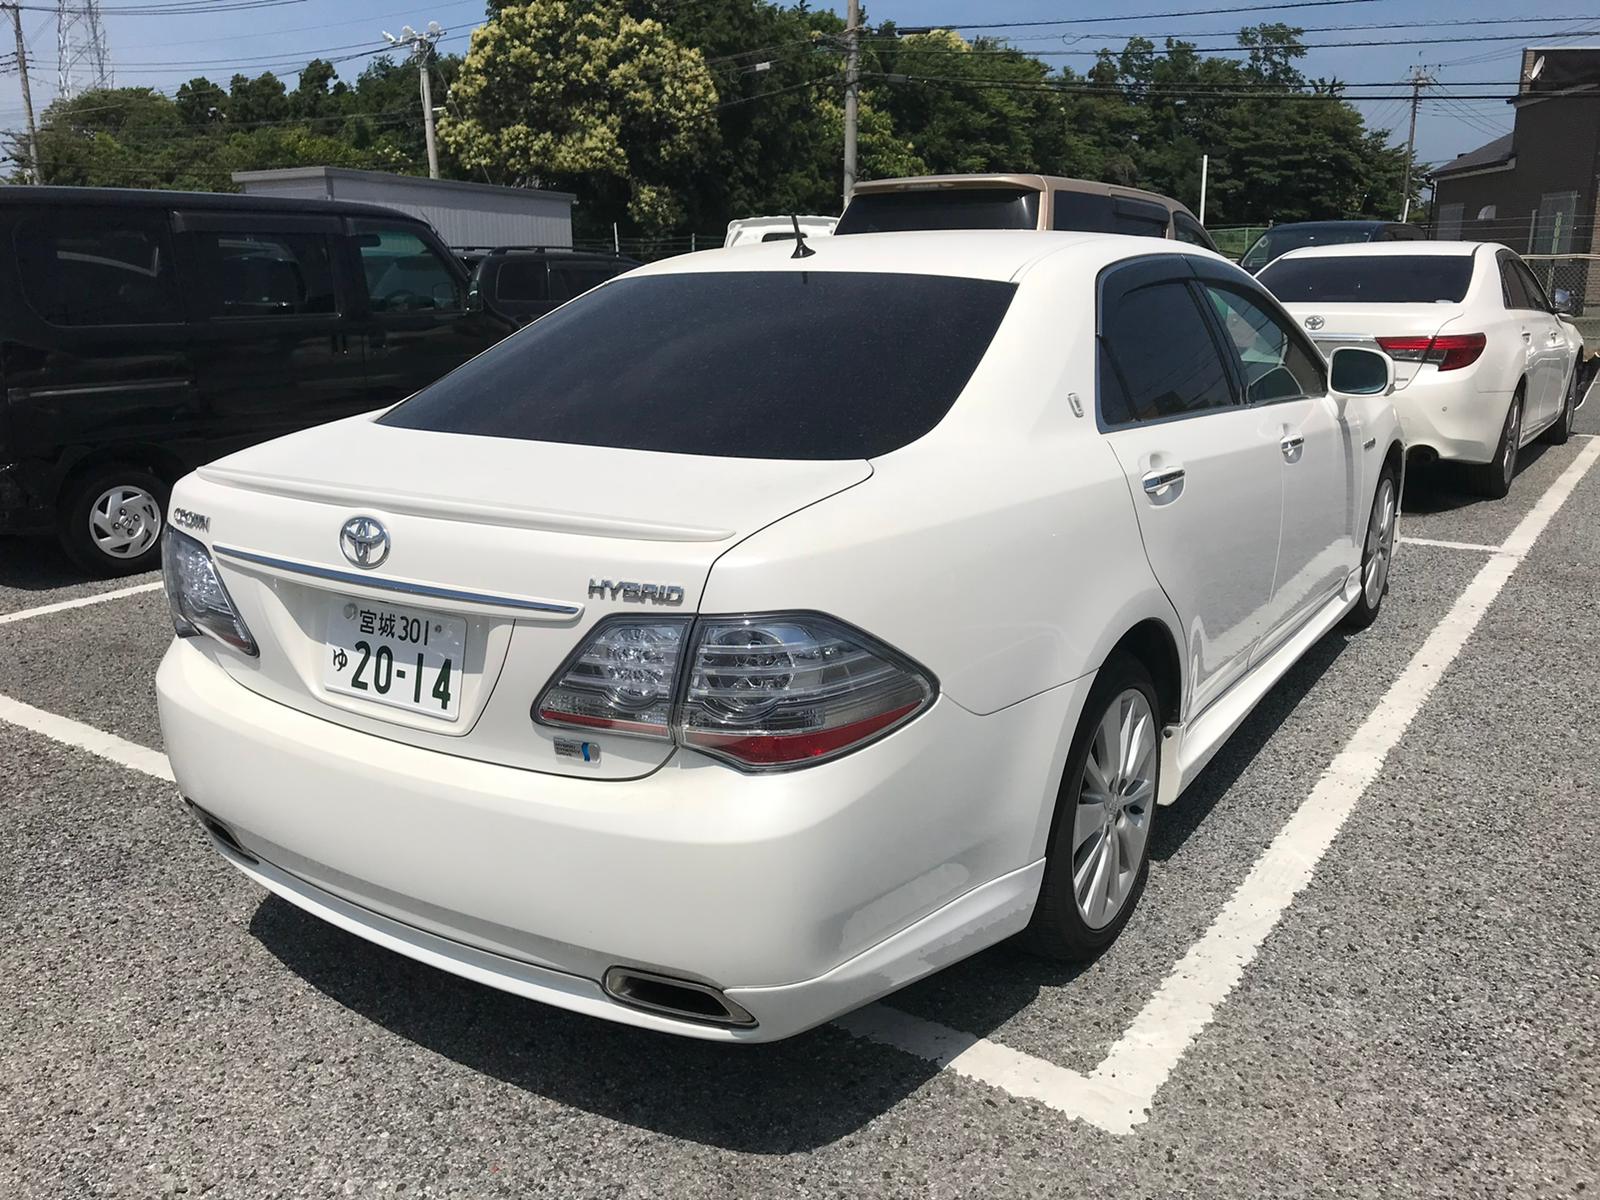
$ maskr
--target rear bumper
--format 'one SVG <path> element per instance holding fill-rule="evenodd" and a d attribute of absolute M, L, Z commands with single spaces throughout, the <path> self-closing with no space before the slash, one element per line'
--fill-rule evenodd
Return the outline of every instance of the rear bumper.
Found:
<path fill-rule="evenodd" d="M 1425 447 L 1441 459 L 1480 464 L 1490 462 L 1494 457 L 1513 393 L 1509 391 L 1487 391 L 1476 388 L 1469 372 L 1459 381 L 1424 369 L 1407 387 L 1395 392 L 1391 398 L 1401 424 L 1406 445 L 1411 453 Z"/>
<path fill-rule="evenodd" d="M 286 899 L 354 933 L 443 969 L 552 1004 L 641 1026 L 716 1040 L 772 1040 L 799 1032 L 1008 936 L 1025 925 L 1036 897 L 1055 784 L 1087 678 L 981 719 L 944 698 L 917 720 L 861 753 L 791 774 L 752 777 L 686 753 L 646 778 L 622 782 L 570 778 L 489 764 L 369 736 L 284 707 L 236 685 L 215 660 L 218 648 L 192 640 L 173 644 L 156 681 L 168 752 L 182 792 L 225 823 L 254 863 L 221 846 L 236 866 Z M 646 1012 L 611 999 L 598 983 L 611 966 L 633 967 L 716 987 L 757 1018 L 754 1029 L 712 1026 Z"/>

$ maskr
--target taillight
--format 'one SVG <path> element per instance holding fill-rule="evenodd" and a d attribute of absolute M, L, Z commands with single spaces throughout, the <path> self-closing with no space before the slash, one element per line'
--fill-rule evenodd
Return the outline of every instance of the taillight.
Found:
<path fill-rule="evenodd" d="M 601 621 L 586 641 L 557 674 L 534 707 L 536 719 L 545 724 L 587 729 L 608 729 L 644 737 L 669 738 L 671 708 L 677 689 L 678 667 L 690 619 L 615 617 Z"/>
<path fill-rule="evenodd" d="M 544 724 L 668 738 L 748 770 L 780 770 L 825 761 L 867 744 L 916 716 L 937 696 L 936 682 L 913 662 L 857 630 L 820 614 L 800 613 L 701 618 L 691 626 L 688 619 L 607 618 L 562 668 L 534 706 L 535 719 Z"/>
<path fill-rule="evenodd" d="M 1382 349 L 1397 361 L 1432 363 L 1442 372 L 1466 367 L 1478 359 L 1486 347 L 1486 336 L 1481 333 L 1466 334 L 1444 334 L 1433 337 L 1380 337 L 1376 339 Z"/>

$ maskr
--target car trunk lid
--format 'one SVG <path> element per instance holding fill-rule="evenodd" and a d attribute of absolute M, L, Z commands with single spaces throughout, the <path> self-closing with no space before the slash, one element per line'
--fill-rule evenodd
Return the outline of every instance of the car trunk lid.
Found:
<path fill-rule="evenodd" d="M 1298 303 L 1285 305 L 1286 309 L 1317 343 L 1325 355 L 1344 345 L 1374 345 L 1377 338 L 1402 337 L 1433 338 L 1460 317 L 1461 307 L 1453 304 Z M 1421 362 L 1396 359 L 1396 389 L 1405 388 L 1420 371 Z"/>

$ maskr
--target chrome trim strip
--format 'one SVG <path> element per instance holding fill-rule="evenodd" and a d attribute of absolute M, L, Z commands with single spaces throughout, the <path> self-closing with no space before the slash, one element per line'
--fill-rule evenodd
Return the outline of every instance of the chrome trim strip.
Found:
<path fill-rule="evenodd" d="M 21 386 L 8 389 L 8 397 L 15 401 L 60 398 L 84 395 L 113 394 L 127 392 L 162 390 L 192 386 L 193 381 L 185 376 L 172 378 L 131 381 L 100 384 L 66 385 L 33 388 Z"/>
<path fill-rule="evenodd" d="M 457 602 L 498 606 L 538 612 L 577 616 L 582 610 L 582 606 L 469 591 L 373 577 L 369 575 L 318 566 L 218 545 L 211 547 L 215 554 L 243 562 L 326 580 L 410 595 Z"/>

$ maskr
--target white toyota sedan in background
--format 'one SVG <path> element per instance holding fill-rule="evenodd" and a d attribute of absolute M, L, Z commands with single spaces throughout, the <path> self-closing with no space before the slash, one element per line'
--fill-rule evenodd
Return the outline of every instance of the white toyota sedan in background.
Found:
<path fill-rule="evenodd" d="M 1396 361 L 1396 405 L 1410 451 L 1470 464 L 1475 484 L 1486 496 L 1504 497 L 1514 476 L 1519 449 L 1542 434 L 1556 444 L 1568 440 L 1577 404 L 1583 341 L 1514 251 L 1492 243 L 1412 242 L 1311 247 L 1289 252 L 1268 265 L 1257 277 L 1328 351 L 1339 345 L 1376 342 Z"/>
<path fill-rule="evenodd" d="M 872 235 L 708 252 L 648 266 L 586 293 L 394 408 L 300 433 L 212 463 L 178 483 L 163 559 L 177 634 L 157 677 L 166 747 L 181 789 L 222 855 L 261 885 L 342 928 L 440 968 L 552 1004 L 659 1030 L 729 1041 L 787 1037 L 1016 933 L 1051 956 L 1089 958 L 1117 937 L 1142 890 L 1151 825 L 1281 675 L 1336 623 L 1374 620 L 1388 579 L 1403 453 L 1386 357 L 1344 348 L 1329 363 L 1252 277 L 1206 250 L 1136 237 L 993 231 Z"/>

